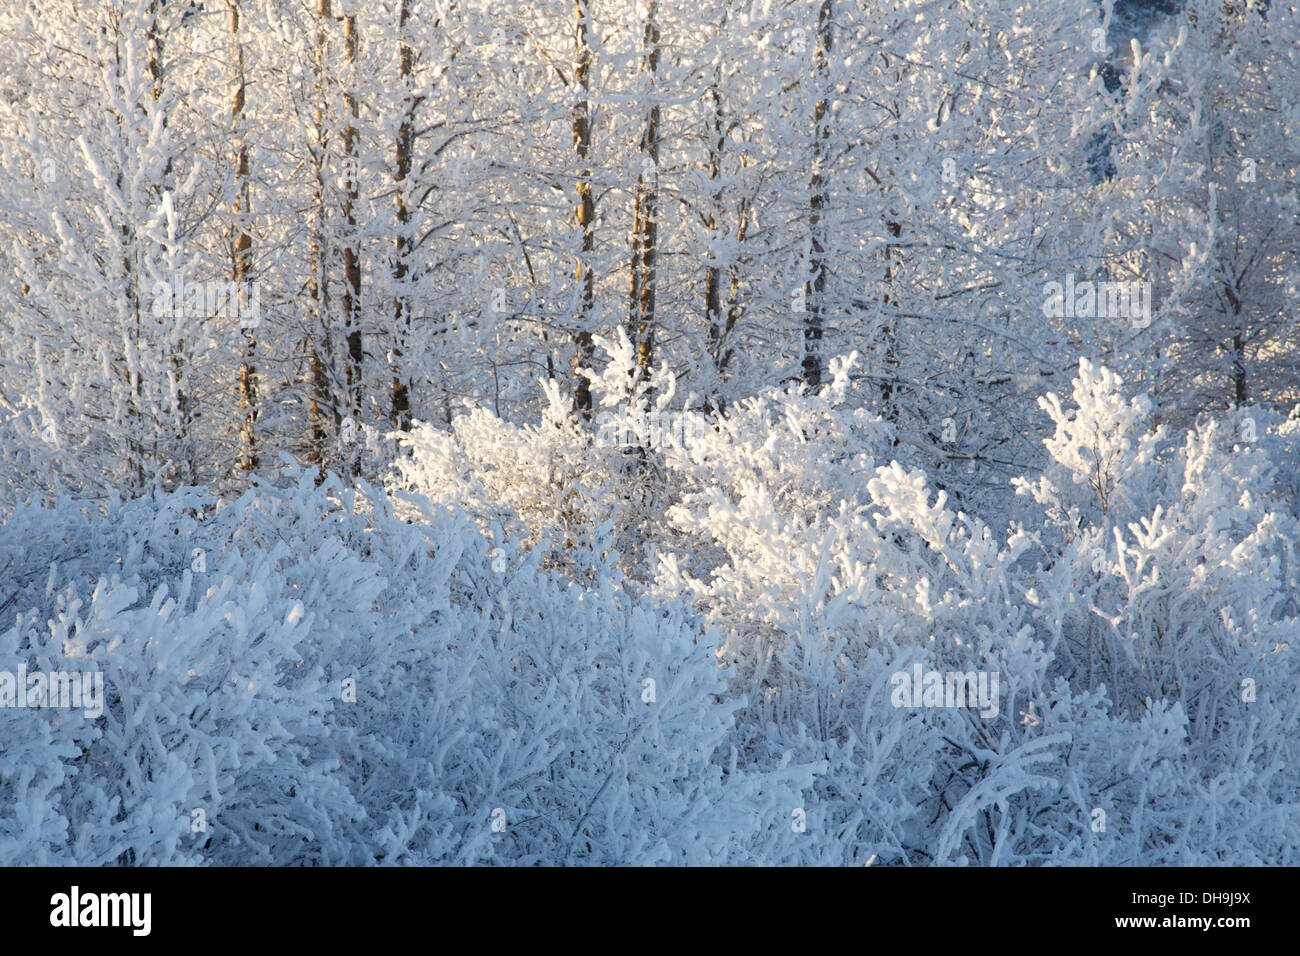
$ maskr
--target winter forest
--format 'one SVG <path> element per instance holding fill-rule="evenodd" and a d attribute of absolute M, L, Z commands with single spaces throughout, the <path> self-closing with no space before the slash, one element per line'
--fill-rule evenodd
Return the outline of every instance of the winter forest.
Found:
<path fill-rule="evenodd" d="M 1300 2 L 1259 0 L 0 0 L 0 865 L 614 865 L 1051 866 L 1300 865 Z"/>

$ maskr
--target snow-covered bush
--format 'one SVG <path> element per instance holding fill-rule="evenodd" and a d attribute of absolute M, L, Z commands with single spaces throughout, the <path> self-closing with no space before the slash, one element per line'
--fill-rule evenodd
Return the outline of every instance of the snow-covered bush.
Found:
<path fill-rule="evenodd" d="M 758 770 L 794 765 L 823 767 L 800 805 L 807 828 L 796 848 L 804 863 L 1104 863 L 1279 862 L 1293 855 L 1280 835 L 1297 833 L 1296 666 L 1288 645 L 1296 617 L 1294 461 L 1274 463 L 1295 447 L 1291 424 L 1261 411 L 1252 422 L 1206 423 L 1179 446 L 1151 422 L 1153 406 L 1106 369 L 1081 361 L 1070 408 L 1053 394 L 1040 403 L 1054 423 L 1044 475 L 1017 480 L 1018 519 L 1001 532 L 952 507 L 922 472 L 889 460 L 891 428 L 867 412 L 852 386 L 853 357 L 833 365 L 831 383 L 812 392 L 798 385 L 764 393 L 712 415 L 669 407 L 674 382 L 637 387 L 627 342 L 607 343 L 608 369 L 590 375 L 607 422 L 636 436 L 649 466 L 636 470 L 578 426 L 556 393 L 541 427 L 510 426 L 479 409 L 457 422 L 452 433 L 418 432 L 397 484 L 451 504 L 469 486 L 479 516 L 534 540 L 566 538 L 570 573 L 621 547 L 622 567 L 661 602 L 692 602 L 719 629 L 729 697 L 741 705 L 731 739 L 739 765 Z M 983 675 L 996 690 L 984 706 L 932 707 L 897 690 L 916 667 L 922 673 Z M 558 459 L 587 468 L 582 481 L 546 481 L 526 463 Z M 667 521 L 628 520 L 629 480 Z M 1224 428 L 1259 430 L 1251 444 L 1227 441 Z M 644 440 L 643 424 L 650 415 L 662 424 L 663 441 Z M 574 513 L 591 529 L 580 548 L 570 530 Z"/>
<path fill-rule="evenodd" d="M 946 492 L 891 458 L 890 431 L 854 394 L 852 358 L 834 364 L 827 386 L 778 388 L 708 415 L 679 403 L 670 376 L 637 380 L 626 340 L 605 344 L 610 366 L 590 376 L 602 409 L 592 436 L 552 388 L 543 422 L 524 427 L 472 408 L 447 431 L 418 427 L 386 493 L 287 469 L 281 482 L 223 502 L 195 490 L 97 507 L 69 502 L 18 511 L 0 536 L 0 612 L 15 618 L 0 636 L 0 670 L 100 669 L 105 677 L 104 716 L 0 707 L 0 861 L 183 863 L 702 863 L 1116 865 L 1295 863 L 1300 834 L 1300 673 L 1293 647 L 1298 605 L 1295 421 L 1255 408 L 1201 423 L 1176 441 L 1153 424 L 1154 407 L 1107 370 L 1081 362 L 1070 402 L 1046 396 L 1048 467 L 1006 489 L 1016 517 L 1005 529 L 953 508 Z"/>
<path fill-rule="evenodd" d="M 604 411 L 596 431 L 575 419 L 571 401 L 555 380 L 541 382 L 546 403 L 539 424 L 520 424 L 504 420 L 483 407 L 472 407 L 454 419 L 449 432 L 425 422 L 398 436 L 407 454 L 395 459 L 390 487 L 399 500 L 410 492 L 439 504 L 465 509 L 496 540 L 511 539 L 530 547 L 546 543 L 546 566 L 564 569 L 570 577 L 592 583 L 585 566 L 574 563 L 576 553 L 591 553 L 597 540 L 609 537 L 626 572 L 643 564 L 639 548 L 651 528 L 662 523 L 663 500 L 650 463 L 636 456 L 638 436 L 645 439 L 652 411 L 666 408 L 674 393 L 671 377 L 658 373 L 649 381 L 636 376 L 631 344 L 622 332 L 617 340 L 597 339 L 611 360 L 604 374 L 591 373 L 594 393 Z M 658 393 L 653 403 L 647 395 L 653 387 Z"/>
<path fill-rule="evenodd" d="M 770 433 L 766 460 L 754 476 L 692 496 L 672 512 L 678 530 L 707 540 L 725 556 L 706 576 L 684 576 L 669 558 L 659 583 L 666 593 L 685 586 L 728 632 L 726 649 L 740 676 L 735 686 L 752 700 L 738 728 L 746 748 L 760 762 L 781 753 L 829 762 L 813 789 L 820 840 L 809 840 L 808 859 L 833 863 L 1008 862 L 1015 857 L 1002 833 L 990 844 L 976 828 L 997 805 L 1006 818 L 1013 794 L 1054 783 L 1037 768 L 1054 759 L 1068 738 L 1065 734 L 1029 737 L 1009 717 L 1013 701 L 1029 699 L 1041 682 L 1047 660 L 1022 609 L 1017 608 L 1010 570 L 1029 542 L 1019 534 L 1002 546 L 981 522 L 948 509 L 943 491 L 932 499 L 923 474 L 876 463 L 871 442 L 844 443 L 858 422 L 829 401 L 825 412 L 835 425 L 813 432 L 797 429 Z M 914 670 L 995 675 L 1001 680 L 986 712 L 895 704 L 896 677 Z M 840 489 L 845 496 L 830 510 L 813 494 L 769 493 L 768 480 L 780 489 L 789 470 L 799 475 L 801 461 L 819 463 L 804 474 L 829 478 L 821 497 Z M 833 453 L 851 473 L 836 474 L 819 460 Z M 832 400 L 843 376 L 819 397 Z"/>
<path fill-rule="evenodd" d="M 1293 480 L 1295 461 L 1274 462 L 1269 455 L 1293 447 L 1286 421 L 1262 411 L 1241 411 L 1225 422 L 1205 421 L 1185 434 L 1182 444 L 1159 447 L 1163 433 L 1149 423 L 1150 405 L 1123 399 L 1120 379 L 1082 363 L 1075 385 L 1075 414 L 1065 413 L 1054 395 L 1042 403 L 1058 426 L 1048 445 L 1054 462 L 1043 479 L 1017 486 L 1042 506 L 1042 537 L 1068 543 L 1037 571 L 1037 583 L 1027 594 L 1054 656 L 1053 671 L 1074 686 L 1106 690 L 1116 713 L 1147 727 L 1158 719 L 1170 740 L 1158 761 L 1139 750 L 1128 767 L 1129 818 L 1138 831 L 1128 861 L 1271 863 L 1291 855 L 1300 819 L 1300 672 L 1294 648 L 1300 587 L 1295 544 L 1300 535 L 1287 485 Z M 1072 493 L 1062 472 L 1094 494 L 1090 507 L 1061 507 Z M 1106 463 L 1115 480 L 1097 492 L 1097 461 Z"/>
<path fill-rule="evenodd" d="M 16 623 L 0 634 L 0 670 L 100 670 L 105 678 L 102 718 L 60 709 L 0 708 L 0 863 L 248 864 L 765 862 L 789 853 L 795 837 L 787 822 L 810 772 L 787 767 L 755 774 L 727 761 L 733 710 L 715 663 L 712 636 L 684 606 L 633 601 L 617 591 L 612 568 L 588 591 L 540 572 L 538 555 L 493 549 L 469 520 L 425 503 L 420 524 L 399 520 L 380 493 L 350 492 L 305 473 L 222 504 L 193 491 L 94 509 L 73 504 L 21 511 L 5 525 L 0 547 L 5 609 Z"/>

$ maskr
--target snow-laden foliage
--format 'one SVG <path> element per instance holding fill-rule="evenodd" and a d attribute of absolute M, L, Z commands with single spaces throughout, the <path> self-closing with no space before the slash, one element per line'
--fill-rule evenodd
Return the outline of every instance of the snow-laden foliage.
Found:
<path fill-rule="evenodd" d="M 540 540 L 577 514 L 591 527 L 618 526 L 625 561 L 660 601 L 689 600 L 724 634 L 719 653 L 738 710 L 733 743 L 742 763 L 756 769 L 794 763 L 825 766 L 804 796 L 804 862 L 1107 864 L 1274 863 L 1294 859 L 1300 801 L 1300 674 L 1290 642 L 1296 629 L 1295 423 L 1261 410 L 1224 423 L 1207 420 L 1178 446 L 1154 422 L 1150 400 L 1126 394 L 1119 376 L 1081 361 L 1070 401 L 1050 394 L 1040 404 L 1055 426 L 1046 473 L 1017 480 L 1021 510 L 1003 532 L 953 508 L 923 473 L 889 460 L 891 429 L 852 401 L 852 359 L 835 364 L 832 384 L 812 393 L 800 385 L 766 393 L 712 416 L 668 409 L 671 382 L 637 393 L 625 342 L 605 342 L 610 364 L 592 386 L 635 447 L 618 452 L 581 438 L 558 400 L 539 427 L 512 426 L 476 409 L 444 433 L 428 426 L 414 435 L 415 457 L 401 461 L 399 484 L 450 502 L 461 486 L 477 489 L 476 508 L 484 518 Z M 997 677 L 993 706 L 934 707 L 899 690 L 900 676 L 919 670 Z M 620 523 L 629 473 L 648 488 L 667 525 Z M 596 479 L 561 485 L 523 462 L 582 461 Z M 654 435 L 636 425 L 646 419 L 675 423 Z"/>
<path fill-rule="evenodd" d="M 713 657 L 714 635 L 680 603 L 637 603 L 619 591 L 609 569 L 593 558 L 598 587 L 582 589 L 539 572 L 537 556 L 492 547 L 466 519 L 426 504 L 417 525 L 396 519 L 382 494 L 346 492 L 332 480 L 318 488 L 305 473 L 279 488 L 262 487 L 222 505 L 194 491 L 109 506 L 102 514 L 72 505 L 22 511 L 5 526 L 0 551 L 10 626 L 0 636 L 2 667 L 47 672 L 101 670 L 105 680 L 102 718 L 56 708 L 0 708 L 0 863 L 248 864 L 499 863 L 749 863 L 790 857 L 797 845 L 788 821 L 809 769 L 746 770 L 729 750 L 734 709 Z"/>
<path fill-rule="evenodd" d="M 1126 767 L 1138 803 L 1130 812 L 1145 825 L 1147 843 L 1133 846 L 1130 860 L 1143 863 L 1156 850 L 1158 861 L 1272 863 L 1293 854 L 1300 790 L 1300 672 L 1294 651 L 1300 583 L 1295 551 L 1300 528 L 1292 514 L 1296 459 L 1292 426 L 1265 412 L 1238 413 L 1229 422 L 1206 421 L 1186 434 L 1182 443 L 1155 453 L 1162 430 L 1150 427 L 1148 404 L 1133 401 L 1119 414 L 1119 380 L 1082 362 L 1075 388 L 1076 414 L 1068 419 L 1053 395 L 1043 403 L 1058 427 L 1050 447 L 1056 467 L 1035 486 L 1018 486 L 1044 507 L 1043 530 L 1069 539 L 1026 596 L 1054 654 L 1054 668 L 1074 686 L 1107 687 L 1115 716 L 1149 725 L 1160 713 L 1172 739 L 1166 760 L 1145 763 L 1141 749 Z M 1063 511 L 1066 480 L 1089 490 L 1093 501 Z"/>
<path fill-rule="evenodd" d="M 1002 530 L 951 506 L 946 492 L 891 458 L 893 429 L 855 400 L 854 357 L 836 362 L 824 388 L 786 387 L 710 413 L 690 409 L 667 374 L 639 379 L 626 339 L 602 342 L 610 363 L 590 376 L 600 415 L 585 429 L 557 391 L 541 424 L 521 427 L 472 407 L 447 430 L 418 426 L 386 492 L 285 469 L 280 481 L 223 501 L 193 489 L 132 501 L 22 509 L 3 528 L 0 670 L 103 672 L 103 716 L 56 708 L 0 708 L 0 861 L 42 863 L 723 863 L 1052 865 L 1294 864 L 1300 840 L 1300 672 L 1292 646 L 1297 626 L 1296 420 L 1253 409 L 1201 423 L 1176 442 L 1154 423 L 1155 408 L 1108 370 L 1081 362 L 1070 399 L 1046 395 L 1048 468 L 1015 482 L 1016 518 Z"/>

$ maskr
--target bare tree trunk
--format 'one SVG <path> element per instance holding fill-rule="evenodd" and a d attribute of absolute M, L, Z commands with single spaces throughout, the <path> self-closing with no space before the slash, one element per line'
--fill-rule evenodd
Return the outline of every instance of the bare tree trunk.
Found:
<path fill-rule="evenodd" d="M 239 37 L 241 22 L 241 0 L 228 0 L 234 61 L 232 76 L 231 126 L 236 170 L 236 193 L 232 209 L 233 239 L 231 273 L 238 295 L 244 293 L 252 271 L 252 244 L 247 218 L 250 213 L 250 175 L 249 154 L 241 126 L 246 94 L 246 81 L 242 44 Z M 244 351 L 240 366 L 238 381 L 239 408 L 242 415 L 240 430 L 241 451 L 238 466 L 246 472 L 254 472 L 260 464 L 257 445 L 258 387 L 256 362 L 257 344 L 255 329 L 243 325 Z"/>
<path fill-rule="evenodd" d="M 715 185 L 705 226 L 711 239 L 718 229 L 717 215 L 723 199 L 722 190 L 715 188 L 720 174 L 725 138 L 721 100 L 721 71 L 720 66 L 715 72 L 714 82 L 708 93 L 711 105 L 711 126 L 708 144 L 708 165 L 710 182 Z M 722 266 L 714 260 L 708 267 L 705 288 L 705 312 L 708 329 L 710 355 L 716 369 L 720 369 L 720 359 L 724 347 L 725 331 L 721 300 Z"/>
<path fill-rule="evenodd" d="M 400 364 L 408 340 L 411 318 L 411 303 L 405 285 L 409 272 L 408 258 L 411 251 L 411 240 L 408 233 L 411 217 L 406 192 L 412 164 L 415 112 L 422 98 L 414 95 L 412 87 L 413 52 L 404 35 L 409 16 L 409 0 L 399 0 L 398 29 L 402 36 L 399 47 L 399 72 L 404 111 L 395 142 L 395 162 L 396 232 L 392 273 L 395 289 L 394 303 L 394 340 L 391 379 L 391 428 L 407 432 L 411 430 L 410 389 Z"/>
<path fill-rule="evenodd" d="M 145 484 L 144 445 L 142 437 L 144 431 L 143 394 L 139 364 L 142 341 L 141 316 L 136 274 L 132 257 L 135 244 L 135 230 L 129 222 L 123 221 L 120 229 L 124 252 L 121 262 L 123 292 L 128 320 L 134 325 L 130 334 L 134 368 L 129 360 L 124 367 L 124 374 L 127 384 L 127 409 L 128 435 L 126 443 L 128 488 L 132 491 L 142 490 Z M 117 189 L 121 188 L 123 176 L 119 172 L 116 183 Z"/>
<path fill-rule="evenodd" d="M 343 132 L 344 182 L 342 211 L 346 232 L 342 253 L 344 278 L 342 305 L 346 344 L 346 413 L 353 423 L 352 434 L 360 434 L 363 381 L 363 348 L 361 327 L 361 277 L 360 256 L 356 234 L 355 206 L 358 198 L 360 171 L 357 159 L 357 132 L 355 127 L 359 114 L 355 88 L 358 39 L 355 14 L 344 16 L 344 49 L 348 72 L 347 85 L 344 92 L 344 102 L 347 118 Z M 342 460 L 352 475 L 358 474 L 360 462 L 358 449 L 346 449 Z"/>
<path fill-rule="evenodd" d="M 730 336 L 744 309 L 738 301 L 740 274 L 739 263 L 732 257 L 725 270 L 728 285 L 725 306 L 722 298 L 723 268 L 718 262 L 710 265 L 707 276 L 705 295 L 706 316 L 708 321 L 709 351 L 715 370 L 719 377 L 725 372 L 733 354 Z M 710 92 L 712 106 L 711 137 L 709 143 L 709 170 L 711 182 L 718 182 L 725 143 L 725 124 L 720 91 L 721 78 L 719 73 Z M 738 203 L 736 237 L 738 243 L 743 243 L 746 237 L 749 219 L 749 201 L 743 197 Z M 712 194 L 712 204 L 706 225 L 711 234 L 718 228 L 715 218 L 722 207 L 724 195 L 720 188 Z M 742 166 L 748 163 L 742 156 Z"/>
<path fill-rule="evenodd" d="M 803 379 L 811 389 L 820 386 L 822 379 L 821 341 L 823 337 L 825 317 L 826 253 L 826 229 L 824 219 L 827 196 L 824 169 L 826 159 L 824 143 L 829 134 L 827 115 L 828 57 L 832 42 L 833 0 L 823 0 L 819 10 L 815 61 L 819 86 L 819 97 L 814 112 L 813 162 L 809 222 L 811 249 L 809 275 L 805 285 L 806 309 L 804 327 Z"/>
<path fill-rule="evenodd" d="M 327 415 L 334 419 L 333 424 L 337 429 L 339 416 L 333 400 L 331 377 L 332 347 L 328 267 L 329 261 L 325 180 L 328 136 L 326 128 L 326 71 L 327 23 L 331 15 L 331 0 L 317 0 L 316 79 L 314 124 L 316 139 L 312 153 L 316 180 L 313 195 L 314 217 L 310 249 L 311 275 L 308 290 L 313 307 L 314 326 L 308 339 L 308 380 L 310 392 L 307 441 L 309 462 L 317 466 L 322 479 L 328 463 L 327 446 L 330 430 Z"/>
<path fill-rule="evenodd" d="M 581 249 L 575 271 L 578 299 L 575 317 L 575 353 L 573 361 L 574 376 L 573 381 L 575 404 L 580 415 L 589 421 L 592 414 L 592 398 L 588 381 L 578 370 L 592 367 L 594 354 L 593 333 L 591 327 L 594 298 L 594 275 L 592 268 L 595 244 L 595 213 L 590 162 L 591 129 L 589 99 L 592 52 L 589 41 L 590 20 L 587 0 L 575 0 L 575 53 L 574 76 L 578 92 L 572 115 L 573 137 L 578 169 L 576 219 L 582 231 Z"/>
<path fill-rule="evenodd" d="M 124 212 L 118 227 L 122 246 L 120 279 L 124 310 L 121 314 L 129 327 L 123 330 L 128 352 L 124 357 L 122 372 L 126 387 L 126 483 L 130 491 L 139 491 L 145 486 L 143 395 L 139 366 L 142 341 L 142 334 L 137 272 L 133 258 L 136 253 L 136 233 L 128 213 Z M 118 78 L 122 76 L 124 68 L 121 50 L 121 36 L 119 32 L 115 46 L 115 68 Z M 124 116 L 115 110 L 114 118 L 119 130 L 136 118 Z M 124 174 L 120 169 L 115 176 L 115 188 L 120 191 L 124 182 Z"/>
<path fill-rule="evenodd" d="M 1224 282 L 1225 296 L 1233 310 L 1237 325 L 1231 341 L 1231 350 L 1233 362 L 1233 398 L 1235 407 L 1243 406 L 1248 403 L 1247 372 L 1245 350 L 1245 324 L 1242 318 L 1243 304 L 1239 288 L 1235 288 Z"/>
<path fill-rule="evenodd" d="M 897 421 L 896 394 L 899 385 L 897 352 L 895 346 L 898 334 L 892 321 L 883 325 L 880 330 L 882 363 L 879 386 L 882 414 L 889 421 Z M 897 212 L 891 209 L 886 212 L 885 227 L 889 237 L 884 244 L 884 268 L 881 300 L 883 305 L 898 307 L 902 304 L 894 283 L 902 264 L 898 252 L 899 244 L 893 241 L 901 238 L 902 223 L 896 218 Z M 891 167 L 884 167 L 885 182 L 867 166 L 866 171 L 884 195 L 887 191 L 886 182 L 894 183 L 897 172 Z M 890 117 L 896 121 L 901 119 L 901 106 L 895 99 Z M 895 82 L 900 85 L 905 81 L 905 66 L 895 72 Z M 885 69 L 890 69 L 890 55 L 882 52 L 881 56 Z M 900 135 L 894 132 L 893 138 L 897 144 Z M 896 435 L 892 443 L 899 443 Z"/>
<path fill-rule="evenodd" d="M 739 295 L 740 277 L 741 273 L 739 264 L 733 262 L 729 268 L 729 286 L 727 302 L 727 316 L 723 340 L 723 347 L 720 351 L 718 371 L 723 373 L 727 368 L 734 351 L 730 341 L 730 337 L 737 323 L 746 310 L 740 302 Z M 738 243 L 744 243 L 750 220 L 750 199 L 742 198 L 738 205 L 737 227 L 736 236 Z M 748 160 L 742 160 L 742 165 L 748 165 Z"/>
<path fill-rule="evenodd" d="M 883 341 L 883 372 L 880 384 L 881 400 L 886 420 L 896 421 L 895 407 L 893 402 L 897 375 L 897 358 L 894 347 L 895 335 L 893 324 L 887 324 L 881 330 Z M 900 302 L 893 284 L 895 276 L 895 244 L 886 242 L 885 250 L 884 291 L 882 298 L 885 305 L 899 306 Z M 901 222 L 888 220 L 885 225 L 891 238 L 898 239 L 901 235 Z"/>
<path fill-rule="evenodd" d="M 169 409 L 169 419 L 166 424 L 170 430 L 168 456 L 175 464 L 174 477 L 180 484 L 195 484 L 197 479 L 196 467 L 190 444 L 190 411 L 186 391 L 187 364 L 184 338 L 169 343 L 166 359 L 170 390 L 174 392 L 174 404 Z M 158 105 L 164 91 L 164 47 L 163 32 L 158 21 L 165 0 L 151 0 L 149 11 L 150 19 L 147 37 L 149 71 L 152 81 L 151 99 Z M 170 153 L 165 160 L 161 183 L 157 190 L 159 200 L 164 189 L 169 188 L 173 169 Z M 162 118 L 163 126 L 167 126 L 168 116 Z"/>
<path fill-rule="evenodd" d="M 636 364 L 642 375 L 648 376 L 653 362 L 655 326 L 655 304 L 657 281 L 657 261 L 658 150 L 660 107 L 657 101 L 656 81 L 658 68 L 660 35 L 657 23 L 657 0 L 649 0 L 643 40 L 646 51 L 645 70 L 649 80 L 647 89 L 652 100 L 639 150 L 642 160 L 636 186 L 632 243 L 631 286 L 628 333 L 636 349 Z"/>

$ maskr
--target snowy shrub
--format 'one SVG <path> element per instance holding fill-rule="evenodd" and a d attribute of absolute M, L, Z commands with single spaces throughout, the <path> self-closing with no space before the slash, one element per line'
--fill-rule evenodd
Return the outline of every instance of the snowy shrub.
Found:
<path fill-rule="evenodd" d="M 834 364 L 828 385 L 774 389 L 707 415 L 678 400 L 671 376 L 632 376 L 628 344 L 603 342 L 611 362 L 591 377 L 602 414 L 583 427 L 553 387 L 540 425 L 514 425 L 472 408 L 446 432 L 418 426 L 387 493 L 286 469 L 281 480 L 223 502 L 193 489 L 136 501 L 21 509 L 2 528 L 0 670 L 100 669 L 105 677 L 102 718 L 54 708 L 0 711 L 0 861 L 66 863 L 485 864 L 640 864 L 1149 865 L 1294 863 L 1300 837 L 1300 675 L 1292 645 L 1297 623 L 1296 421 L 1254 408 L 1200 423 L 1176 442 L 1152 423 L 1154 407 L 1107 370 L 1081 362 L 1070 404 L 1051 394 L 1040 403 L 1054 424 L 1044 473 L 1015 481 L 1016 520 L 1000 530 L 951 505 L 946 491 L 889 457 L 891 430 L 853 394 L 852 358 Z"/>
<path fill-rule="evenodd" d="M 453 420 L 450 432 L 424 422 L 398 437 L 410 454 L 395 459 L 390 487 L 399 500 L 411 492 L 442 505 L 462 508 L 499 540 L 512 539 L 526 546 L 547 545 L 546 565 L 564 569 L 575 580 L 587 570 L 573 563 L 575 551 L 590 552 L 596 539 L 610 532 L 626 572 L 641 566 L 639 547 L 649 529 L 662 522 L 663 503 L 649 465 L 637 459 L 633 443 L 646 433 L 652 404 L 647 394 L 653 386 L 659 392 L 654 409 L 665 409 L 673 394 L 671 379 L 657 374 L 651 382 L 635 376 L 631 345 L 623 333 L 615 342 L 597 339 L 612 361 L 603 376 L 593 375 L 593 392 L 606 412 L 600 421 L 599 439 L 575 418 L 570 400 L 555 380 L 540 383 L 546 403 L 538 425 L 518 424 L 501 419 L 482 407 L 473 407 Z"/>
<path fill-rule="evenodd" d="M 282 488 L 262 487 L 223 504 L 194 492 L 110 505 L 103 514 L 74 504 L 20 511 L 5 527 L 0 555 L 13 626 L 0 634 L 0 661 L 10 670 L 100 669 L 105 677 L 102 719 L 63 710 L 0 708 L 5 745 L 0 762 L 0 863 L 272 864 L 756 862 L 790 853 L 789 816 L 810 773 L 789 767 L 758 775 L 727 761 L 732 710 L 716 666 L 711 635 L 683 606 L 630 601 L 617 592 L 615 571 L 604 568 L 594 591 L 555 581 L 538 569 L 538 555 L 496 552 L 467 519 L 425 503 L 419 525 L 398 520 L 381 494 L 349 491 L 300 473 Z"/>
<path fill-rule="evenodd" d="M 325 840 L 318 822 L 359 815 L 359 809 L 329 772 L 334 768 L 324 719 L 328 706 L 322 671 L 305 657 L 300 645 L 329 637 L 313 624 L 293 589 L 313 582 L 294 583 L 293 557 L 273 529 L 253 522 L 257 496 L 243 498 L 213 525 L 196 520 L 213 502 L 183 492 L 157 502 L 144 499 L 109 507 L 104 515 L 70 505 L 50 511 L 22 510 L 5 526 L 5 577 L 33 582 L 8 600 L 19 612 L 15 625 L 0 635 L 0 657 L 8 670 L 23 660 L 33 669 L 99 669 L 104 674 L 104 718 L 92 722 L 59 710 L 0 710 L 9 737 L 36 736 L 53 720 L 64 738 L 43 753 L 44 774 L 63 782 L 47 796 L 50 819 L 60 821 L 64 838 L 29 847 L 11 844 L 23 831 L 6 812 L 0 858 L 8 862 L 45 862 L 179 864 L 200 862 L 209 838 L 216 857 L 250 862 L 301 859 L 316 853 L 323 862 L 342 862 L 340 841 Z M 190 831 L 205 818 L 222 823 L 209 835 Z M 331 577 L 342 586 L 352 568 L 342 567 Z M 13 772 L 3 774 L 0 791 L 14 786 Z"/>
<path fill-rule="evenodd" d="M 860 489 L 854 502 L 842 501 L 832 514 L 776 505 L 759 475 L 736 501 L 717 488 L 675 511 L 675 520 L 725 549 L 726 558 L 707 579 L 680 579 L 730 632 L 727 648 L 744 678 L 737 684 L 753 701 L 740 726 L 745 744 L 758 760 L 788 750 L 799 759 L 825 759 L 830 766 L 813 788 L 824 840 L 809 847 L 809 860 L 836 863 L 907 863 L 999 862 L 1004 843 L 962 845 L 983 814 L 1025 788 L 1052 785 L 1035 767 L 1054 759 L 1066 736 L 1026 737 L 1007 717 L 1012 701 L 1029 697 L 1041 680 L 1046 659 L 1022 610 L 1014 604 L 1009 570 L 1027 543 L 1021 535 L 1001 547 L 981 523 L 947 509 L 942 491 L 932 501 L 923 476 L 895 464 L 876 467 L 866 450 L 850 456 L 862 473 L 841 487 Z M 894 704 L 895 676 L 914 670 L 997 674 L 1000 699 L 987 716 L 965 708 L 934 709 Z M 780 481 L 786 448 L 778 442 L 772 472 Z M 796 432 L 788 441 L 797 460 L 804 437 Z M 678 578 L 666 573 L 660 583 L 669 588 Z"/>
<path fill-rule="evenodd" d="M 852 358 L 833 365 L 829 385 L 770 390 L 713 415 L 669 408 L 675 385 L 666 375 L 644 389 L 635 382 L 628 343 L 604 343 L 609 366 L 590 376 L 608 422 L 643 439 L 646 418 L 672 423 L 669 441 L 640 441 L 647 466 L 635 469 L 577 426 L 556 393 L 541 427 L 511 426 L 478 409 L 458 421 L 449 435 L 425 428 L 413 439 L 414 457 L 401 463 L 399 485 L 451 504 L 467 486 L 484 527 L 511 527 L 530 540 L 559 539 L 570 575 L 615 553 L 658 601 L 693 603 L 718 630 L 728 697 L 739 707 L 730 741 L 739 766 L 762 772 L 790 765 L 822 768 L 803 797 L 798 860 L 811 863 L 1109 864 L 1280 861 L 1292 853 L 1276 834 L 1296 831 L 1295 668 L 1286 640 L 1295 623 L 1295 520 L 1285 509 L 1295 465 L 1275 466 L 1268 455 L 1294 447 L 1286 421 L 1260 413 L 1258 443 L 1234 446 L 1212 421 L 1189 435 L 1181 449 L 1150 422 L 1154 409 L 1146 396 L 1129 397 L 1111 372 L 1081 361 L 1071 408 L 1052 394 L 1040 403 L 1055 425 L 1044 475 L 1014 482 L 1028 507 L 1001 533 L 951 506 L 921 471 L 888 460 L 890 431 L 852 392 Z M 933 707 L 897 694 L 901 674 L 996 677 L 997 699 L 988 706 Z M 559 460 L 586 471 L 580 481 L 543 481 L 527 462 Z M 667 521 L 631 521 L 625 505 L 630 479 Z M 572 514 L 589 529 L 578 544 Z M 1241 698 L 1251 677 L 1254 700 Z"/>
<path fill-rule="evenodd" d="M 1294 550 L 1300 527 L 1278 500 L 1279 475 L 1267 452 L 1286 446 L 1281 435 L 1266 442 L 1241 442 L 1241 423 L 1205 421 L 1157 457 L 1154 450 L 1162 432 L 1149 426 L 1150 406 L 1133 401 L 1124 407 L 1118 379 L 1081 364 L 1072 419 L 1051 395 L 1044 403 L 1058 426 L 1048 445 L 1056 466 L 1076 476 L 1087 473 L 1087 462 L 1108 461 L 1116 479 L 1110 508 L 1062 509 L 1063 488 L 1049 477 L 1018 487 L 1043 506 L 1043 530 L 1049 536 L 1064 534 L 1069 543 L 1028 594 L 1055 658 L 1053 669 L 1075 686 L 1106 690 L 1117 713 L 1148 728 L 1158 712 L 1170 742 L 1146 768 L 1137 756 L 1125 771 L 1133 777 L 1129 821 L 1137 830 L 1127 861 L 1273 863 L 1290 854 L 1300 816 L 1300 750 L 1295 743 L 1300 707 L 1300 673 L 1293 648 L 1300 581 Z M 1285 426 L 1276 416 L 1258 416 L 1260 432 Z"/>

